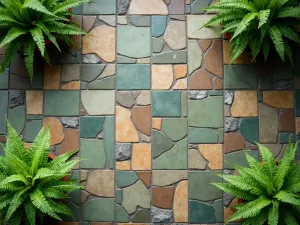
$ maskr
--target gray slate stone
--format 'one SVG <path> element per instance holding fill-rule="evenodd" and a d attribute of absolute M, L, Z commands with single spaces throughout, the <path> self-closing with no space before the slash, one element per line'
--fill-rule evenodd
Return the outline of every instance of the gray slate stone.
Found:
<path fill-rule="evenodd" d="M 9 107 L 12 108 L 17 107 L 15 106 L 23 105 L 24 103 L 25 95 L 25 91 L 15 90 L 11 90 L 9 94 Z"/>
<path fill-rule="evenodd" d="M 97 55 L 93 54 L 86 54 L 84 55 L 83 56 L 83 63 L 101 63 L 101 60 Z"/>
<path fill-rule="evenodd" d="M 153 38 L 153 52 L 156 53 L 160 53 L 162 50 L 164 46 L 164 41 L 160 39 L 156 38 Z"/>
<path fill-rule="evenodd" d="M 130 18 L 130 22 L 134 25 L 140 27 L 146 26 L 150 26 L 151 22 L 151 17 L 149 16 L 131 16 Z"/>
<path fill-rule="evenodd" d="M 129 5 L 129 0 L 118 0 L 117 3 L 117 8 L 118 14 L 125 14 Z"/>
<path fill-rule="evenodd" d="M 122 161 L 127 160 L 131 158 L 132 150 L 132 144 L 126 143 L 116 143 L 116 147 L 115 156 L 116 160 Z"/>
<path fill-rule="evenodd" d="M 135 101 L 134 96 L 132 93 L 133 92 L 118 92 L 116 96 L 116 101 L 121 105 L 125 107 L 130 108 L 133 106 Z"/>
<path fill-rule="evenodd" d="M 195 100 L 203 99 L 207 97 L 208 97 L 208 91 L 190 91 L 189 94 L 189 98 Z"/>
<path fill-rule="evenodd" d="M 289 80 L 287 81 L 279 81 L 274 83 L 273 86 L 275 90 L 288 90 L 293 89 L 293 81 Z"/>
<path fill-rule="evenodd" d="M 239 126 L 239 119 L 233 118 L 225 117 L 225 132 L 233 132 L 237 130 Z"/>
<path fill-rule="evenodd" d="M 168 223 L 173 222 L 172 214 L 172 210 L 158 208 L 153 206 L 151 208 L 151 222 L 154 223 Z"/>
<path fill-rule="evenodd" d="M 66 128 L 76 128 L 79 124 L 79 118 L 67 117 L 63 117 L 62 116 L 61 121 Z"/>
<path fill-rule="evenodd" d="M 223 203 L 225 207 L 229 207 L 229 206 L 233 200 L 234 198 L 231 194 L 227 193 L 224 193 L 223 196 Z"/>
<path fill-rule="evenodd" d="M 225 104 L 230 105 L 232 105 L 233 101 L 234 94 L 232 93 L 234 92 L 229 91 L 225 91 L 224 94 L 224 100 Z"/>

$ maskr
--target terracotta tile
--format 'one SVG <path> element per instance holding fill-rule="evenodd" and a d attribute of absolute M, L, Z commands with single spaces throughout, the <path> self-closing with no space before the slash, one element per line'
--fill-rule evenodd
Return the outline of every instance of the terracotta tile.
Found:
<path fill-rule="evenodd" d="M 60 80 L 61 66 L 57 65 L 49 66 L 51 65 L 45 65 L 44 72 L 44 89 L 59 89 L 60 85 Z"/>
<path fill-rule="evenodd" d="M 69 82 L 61 86 L 61 89 L 66 90 L 80 90 L 80 81 L 72 81 L 70 82 Z"/>
<path fill-rule="evenodd" d="M 245 141 L 243 137 L 237 132 L 234 132 L 230 133 L 226 133 L 224 139 L 224 152 L 227 153 L 228 153 L 241 150 L 244 149 L 245 145 Z"/>
<path fill-rule="evenodd" d="M 151 107 L 149 106 L 145 106 L 141 107 L 133 107 L 132 110 L 132 120 L 137 129 L 146 134 L 149 135 L 151 134 Z"/>
<path fill-rule="evenodd" d="M 240 57 L 235 60 L 232 64 L 251 64 L 252 59 L 250 55 L 249 56 L 245 50 Z M 230 64 L 230 55 L 228 51 L 229 47 L 229 42 L 228 40 L 224 40 L 223 43 L 223 56 L 224 64 Z"/>
<path fill-rule="evenodd" d="M 151 184 L 151 174 L 150 170 L 148 173 L 148 171 L 146 172 L 142 171 L 144 172 L 136 172 L 141 180 L 142 180 L 145 185 L 145 186 L 149 188 Z"/>
<path fill-rule="evenodd" d="M 205 55 L 204 60 L 205 69 L 211 73 L 221 78 L 223 78 L 223 72 L 222 53 L 222 41 L 220 40 L 214 40 L 213 45 L 207 51 Z"/>
<path fill-rule="evenodd" d="M 128 161 L 117 161 L 116 164 L 116 170 L 131 170 L 131 164 L 130 160 L 126 160 Z"/>
<path fill-rule="evenodd" d="M 233 117 L 251 117 L 258 116 L 258 106 L 257 91 L 236 91 L 234 97 L 234 101 L 231 109 L 231 113 Z"/>
<path fill-rule="evenodd" d="M 285 108 L 294 108 L 294 92 L 292 91 L 264 91 L 263 94 L 263 101 L 267 104 L 273 107 L 278 108 L 284 109 Z"/>
<path fill-rule="evenodd" d="M 186 90 L 187 88 L 187 80 L 186 78 L 184 79 L 178 79 L 175 84 L 173 88 L 173 90 Z"/>
<path fill-rule="evenodd" d="M 214 89 L 217 90 L 223 90 L 223 80 L 222 80 L 218 78 L 214 78 L 213 82 L 214 84 Z"/>
<path fill-rule="evenodd" d="M 132 157 L 132 169 L 135 170 L 151 170 L 151 158 L 152 160 L 151 153 L 151 144 L 143 143 L 139 143 L 137 144 L 133 144 Z"/>
<path fill-rule="evenodd" d="M 201 69 L 196 71 L 195 71 L 191 76 L 189 84 L 190 88 L 190 89 L 195 90 L 211 90 L 212 88 L 212 82 L 211 75 L 206 71 Z"/>
<path fill-rule="evenodd" d="M 43 91 L 26 91 L 26 108 L 27 114 L 32 115 L 39 115 L 43 114 Z"/>
<path fill-rule="evenodd" d="M 198 148 L 202 156 L 208 161 L 209 161 L 208 165 L 210 169 L 222 169 L 223 167 L 223 145 L 221 144 L 200 144 L 199 143 Z"/>
<path fill-rule="evenodd" d="M 200 40 L 199 43 L 201 48 L 203 52 L 206 52 L 209 47 L 211 46 L 212 42 L 212 40 Z"/>
<path fill-rule="evenodd" d="M 187 65 L 185 64 L 178 64 L 180 65 L 175 65 L 174 68 L 175 78 L 178 79 L 186 77 L 187 73 Z"/>
<path fill-rule="evenodd" d="M 46 128 L 50 127 L 51 142 L 51 146 L 61 143 L 64 139 L 63 126 L 61 122 L 56 118 L 52 117 L 47 117 L 49 118 L 44 118 L 43 122 L 43 126 Z"/>
<path fill-rule="evenodd" d="M 162 122 L 162 118 L 153 118 L 152 121 L 152 128 L 157 130 L 161 130 Z"/>
<path fill-rule="evenodd" d="M 153 205 L 161 208 L 170 209 L 172 208 L 173 198 L 175 189 L 173 185 L 172 187 L 153 187 L 152 190 L 152 203 Z"/>
<path fill-rule="evenodd" d="M 178 185 L 175 191 L 174 200 L 173 210 L 174 212 L 174 218 L 175 222 L 188 222 L 188 181 L 181 181 Z"/>
<path fill-rule="evenodd" d="M 1 134 L 0 139 L 1 144 L 2 143 L 6 143 L 6 136 L 2 136 Z"/>
<path fill-rule="evenodd" d="M 279 131 L 288 132 L 294 132 L 295 130 L 295 118 L 294 109 L 288 109 L 286 110 L 280 114 L 280 126 Z"/>
<path fill-rule="evenodd" d="M 78 149 L 79 149 L 79 131 L 75 129 L 69 129 L 69 128 L 65 130 L 65 136 L 64 140 L 58 149 L 58 153 L 61 154 L 72 151 Z"/>

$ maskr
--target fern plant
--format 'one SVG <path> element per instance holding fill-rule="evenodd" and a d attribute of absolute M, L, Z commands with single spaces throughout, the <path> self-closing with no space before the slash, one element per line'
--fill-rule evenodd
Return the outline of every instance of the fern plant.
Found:
<path fill-rule="evenodd" d="M 234 167 L 238 172 L 239 175 L 218 175 L 228 182 L 226 183 L 215 183 L 213 184 L 225 192 L 229 193 L 235 197 L 243 199 L 243 203 L 235 206 L 236 212 L 226 223 L 242 219 L 246 219 L 243 225 L 262 225 L 266 224 L 271 225 L 283 224 L 292 225 L 299 225 L 297 221 L 300 217 L 300 163 L 293 164 L 297 148 L 297 144 L 293 144 L 290 142 L 287 147 L 285 154 L 280 161 L 276 161 L 270 150 L 258 143 L 263 162 L 261 163 L 246 153 L 246 157 L 249 164 L 249 168 L 236 166 Z"/>
<path fill-rule="evenodd" d="M 41 221 L 47 215 L 61 221 L 59 214 L 64 214 L 72 217 L 71 210 L 62 203 L 61 200 L 67 198 L 70 192 L 80 189 L 81 187 L 77 185 L 75 180 L 63 181 L 62 178 L 68 175 L 78 160 L 67 161 L 76 151 L 65 153 L 48 162 L 48 156 L 50 149 L 50 134 L 49 129 L 42 129 L 37 136 L 31 147 L 27 151 L 24 144 L 15 130 L 14 130 L 8 122 L 8 133 L 6 146 L 4 146 L 5 157 L 0 156 L 0 217 L 5 224 L 9 223 L 13 225 L 27 224 L 36 225 L 36 217 L 40 217 Z"/>
<path fill-rule="evenodd" d="M 274 46 L 281 59 L 284 61 L 286 55 L 293 64 L 292 48 L 291 48 L 290 42 L 296 42 L 300 43 L 300 39 L 297 33 L 300 28 L 300 8 L 298 5 L 298 0 L 220 0 L 220 2 L 210 6 L 204 10 L 220 12 L 201 27 L 214 26 L 218 24 L 221 24 L 222 33 L 228 32 L 231 37 L 229 48 L 231 52 L 231 63 L 240 56 L 248 46 L 254 61 L 259 53 L 263 52 L 265 62 L 269 55 L 271 46 Z"/>
<path fill-rule="evenodd" d="M 34 54 L 37 47 L 40 53 L 44 58 L 49 65 L 49 58 L 45 44 L 45 40 L 51 41 L 59 51 L 60 50 L 58 39 L 70 46 L 72 42 L 69 35 L 79 35 L 84 33 L 76 24 L 71 22 L 69 19 L 72 13 L 68 10 L 90 0 L 0 0 L 0 48 L 5 46 L 6 50 L 4 59 L 0 66 L 0 73 L 3 73 L 8 66 L 10 62 L 14 57 L 17 51 L 21 51 L 24 55 L 25 64 L 31 79 L 33 76 L 33 70 Z"/>

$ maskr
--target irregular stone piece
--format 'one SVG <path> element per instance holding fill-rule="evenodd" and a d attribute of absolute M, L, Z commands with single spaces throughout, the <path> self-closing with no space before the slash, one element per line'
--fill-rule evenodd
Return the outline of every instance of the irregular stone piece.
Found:
<path fill-rule="evenodd" d="M 118 24 L 125 25 L 129 24 L 128 23 L 127 16 L 118 16 L 117 19 Z"/>
<path fill-rule="evenodd" d="M 188 57 L 189 61 L 188 66 L 188 71 L 190 75 L 194 71 L 201 66 L 203 55 L 203 53 L 200 47 L 199 46 L 198 42 L 195 40 L 189 40 L 188 43 Z"/>
<path fill-rule="evenodd" d="M 88 177 L 86 187 L 85 187 L 87 191 L 94 195 L 104 197 L 114 197 L 114 171 L 112 170 L 94 170 Z"/>
<path fill-rule="evenodd" d="M 92 82 L 87 84 L 87 88 L 91 90 L 113 90 L 115 87 L 115 77 L 110 77 L 106 78 L 98 80 Z"/>
<path fill-rule="evenodd" d="M 102 131 L 104 123 L 105 117 L 95 117 L 87 116 L 85 117 L 81 117 L 80 120 L 80 134 L 81 138 L 96 138 L 98 134 Z"/>
<path fill-rule="evenodd" d="M 134 25 L 139 27 L 146 26 L 150 26 L 151 22 L 151 17 L 149 16 L 131 16 L 130 18 L 130 22 Z"/>
<path fill-rule="evenodd" d="M 180 141 L 168 151 L 162 154 L 153 161 L 153 168 L 156 169 L 187 169 L 187 139 L 184 139 Z"/>
<path fill-rule="evenodd" d="M 98 63 L 101 63 L 101 60 L 97 55 L 93 54 L 87 54 L 83 55 L 83 63 L 91 64 L 92 63 L 96 63 L 94 64 Z"/>
<path fill-rule="evenodd" d="M 106 23 L 107 24 L 111 26 L 116 26 L 116 20 L 115 16 L 109 16 L 103 15 L 99 15 L 99 19 Z"/>
<path fill-rule="evenodd" d="M 130 57 L 121 56 L 117 56 L 117 63 L 124 64 L 135 64 L 137 60 L 136 59 L 128 58 Z"/>
<path fill-rule="evenodd" d="M 117 92 L 116 97 L 116 101 L 120 104 L 125 107 L 130 108 L 134 105 L 135 101 L 134 96 L 132 93 L 133 92 Z"/>
<path fill-rule="evenodd" d="M 171 65 L 152 65 L 152 89 L 162 89 L 169 90 L 173 83 L 173 70 Z"/>
<path fill-rule="evenodd" d="M 189 157 L 189 169 L 199 169 L 204 170 L 206 168 L 207 162 L 199 152 L 200 151 L 195 149 L 191 149 L 188 151 Z"/>
<path fill-rule="evenodd" d="M 210 46 L 211 46 L 212 42 L 212 40 L 200 40 L 200 41 L 199 43 L 201 48 L 205 53 Z"/>
<path fill-rule="evenodd" d="M 245 152 L 246 152 L 251 156 L 258 160 L 259 156 L 259 152 L 255 150 L 247 150 L 243 151 L 239 151 L 230 153 L 224 155 L 224 168 L 231 169 L 235 169 L 231 166 L 234 165 L 244 167 L 248 167 L 248 163 L 246 159 Z"/>
<path fill-rule="evenodd" d="M 154 38 L 152 39 L 152 43 L 153 47 L 152 48 L 154 53 L 160 53 L 162 50 L 164 46 L 164 41 L 160 39 L 156 38 Z"/>
<path fill-rule="evenodd" d="M 185 170 L 174 170 L 170 171 L 166 170 L 153 170 L 153 172 L 152 181 L 154 186 L 159 186 L 161 187 L 170 185 L 175 183 L 181 180 L 187 179 L 188 177 L 188 172 Z"/>
<path fill-rule="evenodd" d="M 212 83 L 211 75 L 205 70 L 204 70 L 200 69 L 202 70 L 197 70 L 191 75 L 190 82 L 190 89 L 193 90 L 210 90 L 213 88 Z"/>
<path fill-rule="evenodd" d="M 136 173 L 132 171 L 116 171 L 116 179 L 118 187 L 121 188 L 129 186 L 135 183 L 138 181 L 138 177 Z"/>
<path fill-rule="evenodd" d="M 294 132 L 295 130 L 295 117 L 294 110 L 292 109 L 288 109 L 284 111 L 280 114 L 280 126 L 279 130 L 285 132 Z"/>
<path fill-rule="evenodd" d="M 233 117 L 249 117 L 258 116 L 258 110 L 257 101 L 258 103 L 257 96 L 257 91 L 237 91 L 235 92 L 234 101 L 231 109 L 231 113 Z"/>
<path fill-rule="evenodd" d="M 256 65 L 224 65 L 224 88 L 227 89 L 256 89 L 257 87 L 257 80 Z"/>
<path fill-rule="evenodd" d="M 130 111 L 122 107 L 117 106 L 116 109 L 116 141 L 119 142 L 137 142 L 139 141 L 138 134 L 134 126 L 131 121 L 131 115 Z"/>
<path fill-rule="evenodd" d="M 174 66 L 174 70 L 175 78 L 178 79 L 186 77 L 187 73 L 187 65 L 185 64 L 181 64 L 183 65 L 176 65 Z"/>
<path fill-rule="evenodd" d="M 66 82 L 72 81 L 75 80 L 79 80 L 80 76 L 80 65 L 78 64 L 73 64 L 75 65 L 69 64 L 71 65 L 65 64 L 67 65 L 63 65 L 61 71 L 61 81 Z"/>
<path fill-rule="evenodd" d="M 132 165 L 132 169 L 135 170 L 151 170 L 151 144 L 145 143 L 141 143 L 137 144 L 133 144 L 132 157 L 131 163 Z"/>
<path fill-rule="evenodd" d="M 233 101 L 234 93 L 230 91 L 224 91 L 224 101 L 226 105 L 232 105 Z"/>
<path fill-rule="evenodd" d="M 121 161 L 126 160 L 131 158 L 132 150 L 132 144 L 128 143 L 116 143 L 115 159 Z"/>
<path fill-rule="evenodd" d="M 168 45 L 172 50 L 177 50 L 184 49 L 186 46 L 186 34 L 185 36 L 186 28 L 185 21 L 171 21 L 168 25 L 166 31 L 164 35 L 164 39 Z"/>
<path fill-rule="evenodd" d="M 105 150 L 109 167 L 110 169 L 114 169 L 114 165 L 115 159 L 114 160 L 115 144 L 115 118 L 111 116 L 109 117 L 107 116 L 105 120 L 104 126 L 103 129 L 105 131 L 103 137 Z"/>
<path fill-rule="evenodd" d="M 263 104 L 259 104 L 259 139 L 260 143 L 276 143 L 277 140 L 279 123 L 278 116 L 278 110 L 274 108 L 267 106 Z"/>
<path fill-rule="evenodd" d="M 208 7 L 211 1 L 212 0 L 197 0 L 193 1 L 192 5 L 191 3 L 192 14 L 203 14 L 204 12 L 203 8 L 204 8 Z"/>
<path fill-rule="evenodd" d="M 185 2 L 181 0 L 172 0 L 169 6 L 170 15 L 171 14 L 176 15 L 180 14 L 184 14 L 185 12 Z"/>
<path fill-rule="evenodd" d="M 114 114 L 114 112 L 115 106 L 114 108 L 115 100 L 115 91 L 105 90 L 82 90 L 81 93 L 81 97 L 82 103 L 85 109 L 89 115 L 101 115 Z"/>
<path fill-rule="evenodd" d="M 258 118 L 242 118 L 240 124 L 240 132 L 245 139 L 253 144 L 254 144 L 259 141 L 259 137 L 258 133 L 259 129 L 259 123 Z"/>
<path fill-rule="evenodd" d="M 28 122 L 25 129 L 25 140 L 28 142 L 33 142 L 38 134 L 42 127 L 42 123 L 41 120 L 33 120 L 29 122 Z"/>
<path fill-rule="evenodd" d="M 62 117 L 61 120 L 62 124 L 67 128 L 74 128 L 78 127 L 79 123 L 79 118 L 73 117 L 74 118 L 70 117 Z"/>
<path fill-rule="evenodd" d="M 131 219 L 132 223 L 150 223 L 150 214 L 148 210 L 139 210 L 132 219 L 132 221 Z"/>
<path fill-rule="evenodd" d="M 203 99 L 207 97 L 208 97 L 208 92 L 206 91 L 190 91 L 189 94 L 189 98 L 194 100 L 198 100 Z"/>
<path fill-rule="evenodd" d="M 129 4 L 129 0 L 118 0 L 117 3 L 117 10 L 118 14 L 126 14 L 126 12 L 128 8 Z"/>
<path fill-rule="evenodd" d="M 61 89 L 64 90 L 80 90 L 80 81 L 72 81 L 70 82 L 69 82 L 61 86 Z"/>
<path fill-rule="evenodd" d="M 128 13 L 131 14 L 136 14 L 155 15 L 167 15 L 168 13 L 168 9 L 167 7 L 162 0 L 153 0 L 150 2 L 147 0 L 132 0 L 130 5 Z"/>
<path fill-rule="evenodd" d="M 187 127 L 188 127 L 186 119 L 164 119 L 162 125 L 162 130 L 166 135 L 169 138 L 174 141 L 177 141 L 183 138 L 187 135 Z"/>
<path fill-rule="evenodd" d="M 139 58 L 141 59 L 137 59 L 137 64 L 150 64 L 151 62 L 150 58 Z"/>
<path fill-rule="evenodd" d="M 9 108 L 13 108 L 17 106 L 25 104 L 24 103 L 25 95 L 25 91 L 19 90 L 11 90 L 9 93 Z"/>
<path fill-rule="evenodd" d="M 152 152 L 153 158 L 155 158 L 162 154 L 164 152 L 172 148 L 174 144 L 166 137 L 160 132 L 156 131 L 153 131 L 153 148 Z"/>
<path fill-rule="evenodd" d="M 26 91 L 26 113 L 32 115 L 41 115 L 43 112 L 43 91 Z"/>
<path fill-rule="evenodd" d="M 214 207 L 212 205 L 204 203 L 198 201 L 190 200 L 189 203 L 189 207 L 190 213 L 189 217 L 190 223 L 199 223 L 200 220 L 201 222 L 202 223 L 207 223 L 212 224 L 217 222 L 216 220 L 215 211 Z"/>
<path fill-rule="evenodd" d="M 172 210 L 158 208 L 154 206 L 152 206 L 151 209 L 151 222 L 154 223 L 169 223 L 173 222 L 172 214 Z"/>
<path fill-rule="evenodd" d="M 82 158 L 88 159 L 80 162 L 80 167 L 83 168 L 96 168 L 94 169 L 104 168 L 106 160 L 105 151 L 104 147 L 103 140 L 91 139 L 81 139 L 80 148 L 81 159 Z"/>
<path fill-rule="evenodd" d="M 193 127 L 189 129 L 189 139 L 190 143 L 218 143 L 219 139 L 219 134 L 213 130 L 212 129 L 202 128 L 193 128 Z"/>
<path fill-rule="evenodd" d="M 200 26 L 201 27 L 213 17 L 215 15 L 187 15 L 187 19 L 188 29 L 187 28 L 189 38 L 202 39 L 211 39 L 220 38 L 221 36 L 220 28 L 219 26 L 209 27 L 203 28 L 199 30 Z"/>
<path fill-rule="evenodd" d="M 162 118 L 153 118 L 152 121 L 152 128 L 157 130 L 161 130 L 162 120 Z"/>
<path fill-rule="evenodd" d="M 175 190 L 174 186 L 170 186 L 172 187 L 153 187 L 152 190 L 152 204 L 157 207 L 166 209 L 170 209 L 172 208 L 173 198 Z"/>
<path fill-rule="evenodd" d="M 148 209 L 150 208 L 151 197 L 149 192 L 148 190 L 143 183 L 140 180 L 131 186 L 127 187 L 123 189 L 123 195 L 122 204 L 123 206 L 129 214 L 131 214 L 135 212 L 138 206 Z"/>
<path fill-rule="evenodd" d="M 137 104 L 140 105 L 144 106 L 152 104 L 151 103 L 151 95 L 150 91 L 141 91 L 136 100 Z"/>
<path fill-rule="evenodd" d="M 174 221 L 177 222 L 187 222 L 188 220 L 188 181 L 181 181 L 178 185 L 175 192 L 174 199 L 174 204 L 173 208 L 174 212 Z"/>
<path fill-rule="evenodd" d="M 209 162 L 208 164 L 209 168 L 213 170 L 218 169 L 222 169 L 223 167 L 223 151 L 222 153 L 223 148 L 222 144 L 200 144 L 199 143 L 198 148 L 203 157 Z"/>
<path fill-rule="evenodd" d="M 235 118 L 231 118 L 225 117 L 225 132 L 233 132 L 237 130 L 239 125 L 239 120 Z"/>
<path fill-rule="evenodd" d="M 224 149 L 225 153 L 229 153 L 235 151 L 236 151 L 244 149 L 245 145 L 245 141 L 243 137 L 238 133 L 237 132 L 235 133 L 231 133 L 225 134 L 224 143 Z"/>
<path fill-rule="evenodd" d="M 207 98 L 202 100 L 192 101 L 189 102 L 189 124 L 190 126 L 201 127 L 213 127 L 211 128 L 223 127 L 223 97 L 218 96 L 214 96 L 214 97 Z M 210 109 L 214 109 L 213 111 Z"/>
<path fill-rule="evenodd" d="M 96 21 L 96 16 L 83 16 L 82 28 L 85 32 L 89 32 L 92 28 L 94 25 Z"/>
<path fill-rule="evenodd" d="M 278 108 L 284 109 L 285 108 L 294 108 L 294 98 L 293 91 L 264 91 L 263 94 L 263 101 L 267 104 L 273 107 Z"/>
<path fill-rule="evenodd" d="M 222 52 L 222 41 L 220 40 L 214 40 L 212 47 L 207 51 L 204 58 L 204 62 L 206 70 L 217 76 L 221 78 L 223 78 L 223 71 Z"/>
<path fill-rule="evenodd" d="M 181 95 L 179 91 L 167 91 L 169 92 L 163 91 L 156 91 L 152 93 L 152 113 L 153 117 L 177 117 L 181 116 Z"/>
<path fill-rule="evenodd" d="M 82 208 L 82 210 L 83 220 L 88 221 L 113 221 L 115 218 L 115 206 L 114 199 L 108 198 L 93 198 L 85 203 Z M 101 213 L 98 212 L 101 211 Z"/>
<path fill-rule="evenodd" d="M 82 38 L 82 54 L 95 53 L 101 58 L 107 62 L 111 62 L 115 61 L 116 57 L 115 52 L 115 28 L 109 26 L 103 25 L 97 27 L 91 31 L 87 35 Z"/>
<path fill-rule="evenodd" d="M 119 222 L 129 222 L 129 216 L 125 209 L 120 205 L 117 205 L 116 212 L 117 216 L 116 214 L 117 218 L 115 219 Z"/>
<path fill-rule="evenodd" d="M 137 172 L 137 173 L 139 177 L 143 182 L 145 185 L 145 186 L 149 188 L 151 184 L 151 173 L 150 171 L 148 172 Z"/>
<path fill-rule="evenodd" d="M 44 128 L 50 127 L 50 143 L 52 146 L 60 143 L 64 140 L 64 136 L 63 127 L 61 123 L 58 119 L 53 117 L 48 117 L 50 118 L 44 118 L 43 123 Z"/>
<path fill-rule="evenodd" d="M 117 41 L 117 52 L 122 55 L 134 58 L 142 58 L 149 57 L 150 55 L 150 27 L 142 27 L 126 26 L 122 25 L 124 26 L 118 26 L 117 33 L 118 40 Z"/>
<path fill-rule="evenodd" d="M 103 15 L 110 14 L 116 14 L 116 1 L 114 0 L 98 0 L 96 1 L 88 2 L 83 4 L 83 14 L 97 14 L 95 15 L 101 14 L 105 14 Z"/>
<path fill-rule="evenodd" d="M 154 54 L 154 56 L 152 58 L 153 63 L 156 64 L 179 64 L 186 63 L 187 61 L 187 55 L 186 50 L 182 50 L 178 51 L 175 51 L 165 52 L 157 54 Z"/>
<path fill-rule="evenodd" d="M 131 170 L 131 161 L 129 160 L 125 161 L 117 161 L 116 164 L 116 170 L 127 170 L 127 171 Z"/>
<path fill-rule="evenodd" d="M 44 89 L 59 89 L 60 83 L 61 66 L 59 65 L 55 65 L 51 66 L 49 65 L 45 65 L 44 70 Z"/>
<path fill-rule="evenodd" d="M 136 128 L 145 134 L 150 135 L 151 133 L 151 107 L 147 106 L 142 106 L 138 107 L 133 107 L 132 110 L 132 121 Z"/>
<path fill-rule="evenodd" d="M 17 106 L 17 107 L 10 109 L 8 109 L 8 120 L 19 135 L 21 134 L 25 126 L 25 114 L 26 116 L 25 106 Z M 1 99 L 4 95 L 0 97 L 1 100 L 4 100 L 0 103 L 7 101 L 5 98 L 5 100 Z M 3 126 L 6 126 L 6 124 L 7 123 L 3 122 Z M 5 109 L 5 114 L 3 113 L 0 114 L 5 115 L 6 115 L 6 111 Z M 6 131 L 7 130 L 3 128 L 2 131 Z M 6 120 L 0 119 L 4 121 Z"/>
<path fill-rule="evenodd" d="M 183 90 L 187 89 L 187 79 L 178 79 L 173 87 L 173 90 Z"/>

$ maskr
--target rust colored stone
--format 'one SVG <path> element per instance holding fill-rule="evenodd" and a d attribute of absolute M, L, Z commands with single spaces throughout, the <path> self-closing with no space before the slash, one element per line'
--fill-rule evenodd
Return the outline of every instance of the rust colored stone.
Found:
<path fill-rule="evenodd" d="M 79 131 L 74 129 L 66 129 L 65 133 L 65 137 L 64 140 L 60 146 L 58 150 L 58 153 L 61 154 L 72 151 L 78 149 L 79 149 Z"/>
<path fill-rule="evenodd" d="M 222 90 L 223 88 L 223 80 L 222 80 L 218 78 L 214 78 L 213 82 L 214 84 L 214 89 L 217 90 Z"/>
<path fill-rule="evenodd" d="M 263 94 L 263 101 L 267 104 L 273 107 L 278 108 L 284 109 L 285 108 L 294 108 L 294 96 L 293 91 L 264 91 Z"/>
<path fill-rule="evenodd" d="M 44 72 L 44 89 L 59 89 L 60 85 L 60 80 L 61 66 L 59 65 L 55 65 L 51 66 L 49 65 L 45 65 Z"/>
<path fill-rule="evenodd" d="M 223 167 L 223 154 L 222 150 L 223 148 L 222 144 L 200 144 L 199 143 L 198 148 L 201 154 L 209 163 L 208 165 L 210 169 L 222 169 Z"/>
<path fill-rule="evenodd" d="M 39 115 L 43 114 L 43 91 L 26 91 L 26 108 L 27 114 L 32 115 Z"/>
<path fill-rule="evenodd" d="M 162 122 L 162 118 L 153 118 L 152 121 L 152 128 L 157 130 L 161 130 Z"/>
<path fill-rule="evenodd" d="M 205 67 L 208 71 L 221 78 L 223 78 L 223 72 L 222 53 L 222 44 L 221 40 L 214 40 L 212 47 L 208 49 L 204 59 L 204 63 Z"/>
<path fill-rule="evenodd" d="M 145 186 L 149 188 L 151 184 L 151 173 L 150 171 L 148 172 L 137 172 L 137 173 L 139 177 L 145 185 Z"/>
<path fill-rule="evenodd" d="M 241 150 L 245 147 L 245 141 L 244 139 L 239 133 L 235 132 L 233 133 L 229 133 L 225 134 L 224 141 L 224 149 L 225 153 L 228 153 L 236 151 Z"/>
<path fill-rule="evenodd" d="M 205 52 L 206 52 L 209 47 L 211 46 L 212 42 L 212 40 L 200 40 L 199 42 L 200 46 L 204 53 Z"/>
<path fill-rule="evenodd" d="M 133 171 L 134 170 L 151 170 L 151 158 L 152 160 L 151 153 L 151 144 L 145 143 L 136 143 L 138 144 L 133 144 L 132 157 L 131 162 Z"/>
<path fill-rule="evenodd" d="M 251 64 L 252 60 L 252 58 L 245 50 L 240 57 L 235 60 L 232 64 Z M 223 43 L 223 56 L 224 64 L 230 64 L 230 57 L 229 46 L 229 42 L 228 40 L 224 40 Z"/>
<path fill-rule="evenodd" d="M 0 136 L 0 142 L 2 143 L 6 143 L 6 136 Z"/>
<path fill-rule="evenodd" d="M 143 107 L 133 107 L 132 112 L 132 120 L 137 129 L 144 133 L 148 135 L 150 135 L 151 131 L 151 107 L 149 106 L 145 106 Z"/>
<path fill-rule="evenodd" d="M 83 22 L 82 27 L 85 32 L 89 32 L 92 27 L 93 27 L 96 21 L 96 16 L 83 16 Z"/>
<path fill-rule="evenodd" d="M 178 79 L 186 77 L 187 73 L 187 65 L 185 64 L 178 64 L 180 65 L 175 65 L 174 68 L 175 78 Z"/>
<path fill-rule="evenodd" d="M 43 124 L 45 128 L 50 127 L 51 143 L 52 146 L 57 144 L 61 143 L 64 139 L 63 127 L 60 121 L 57 119 L 53 117 L 48 117 L 43 120 Z"/>
<path fill-rule="evenodd" d="M 61 89 L 66 90 L 80 90 L 80 81 L 72 81 L 67 83 L 63 85 L 62 85 Z"/>
<path fill-rule="evenodd" d="M 172 207 L 174 193 L 175 189 L 173 185 L 172 187 L 153 187 L 152 190 L 152 201 L 153 205 L 158 206 L 156 207 L 171 209 Z"/>
<path fill-rule="evenodd" d="M 233 117 L 249 117 L 258 116 L 257 91 L 236 91 L 234 97 L 234 101 L 232 106 L 231 111 Z"/>
<path fill-rule="evenodd" d="M 288 109 L 281 113 L 280 116 L 280 126 L 279 130 L 285 132 L 294 132 L 295 130 L 295 120 L 294 109 Z"/>
<path fill-rule="evenodd" d="M 203 70 L 197 70 L 191 75 L 190 84 L 189 82 L 190 88 L 190 89 L 195 90 L 211 90 L 212 88 L 212 81 L 211 76 L 207 71 Z"/>

